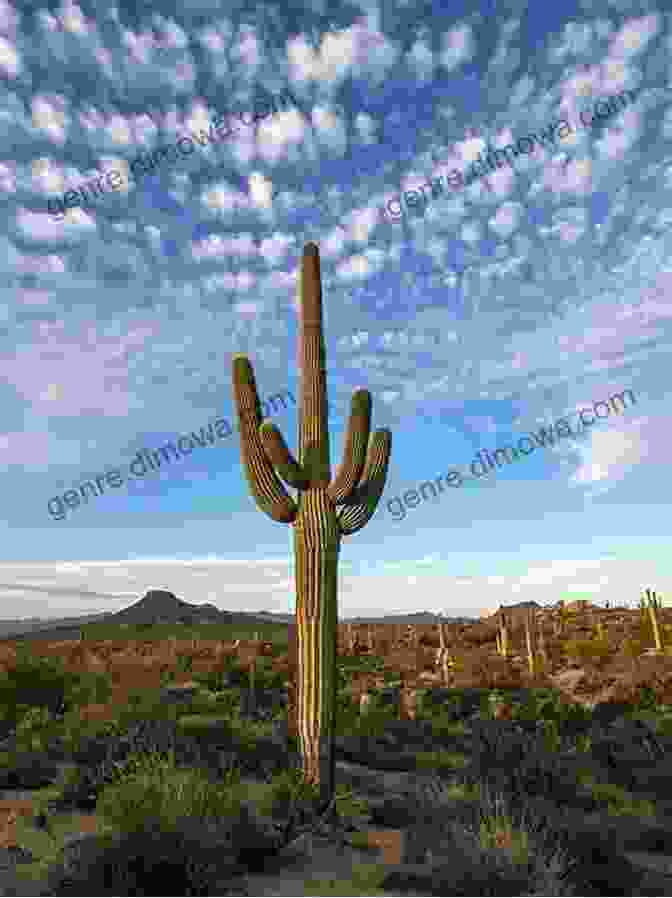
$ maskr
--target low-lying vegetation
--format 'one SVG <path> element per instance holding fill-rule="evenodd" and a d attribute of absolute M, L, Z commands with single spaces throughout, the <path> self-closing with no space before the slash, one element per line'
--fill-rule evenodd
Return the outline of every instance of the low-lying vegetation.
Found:
<path fill-rule="evenodd" d="M 351 876 L 306 876 L 305 894 L 425 894 L 478 895 L 667 894 L 670 885 L 628 862 L 628 851 L 672 851 L 672 831 L 666 823 L 672 799 L 669 759 L 672 715 L 657 689 L 661 679 L 640 686 L 630 702 L 602 701 L 593 709 L 547 682 L 540 685 L 457 686 L 416 680 L 414 705 L 401 700 L 413 682 L 406 668 L 395 673 L 386 654 L 340 655 L 337 703 L 337 788 L 334 819 L 315 821 L 315 790 L 302 782 L 297 743 L 288 728 L 288 670 L 283 651 L 266 651 L 256 633 L 247 655 L 239 649 L 215 658 L 198 640 L 153 643 L 148 629 L 140 641 L 79 643 L 53 650 L 42 641 L 43 658 L 20 645 L 1 662 L 0 713 L 4 728 L 0 752 L 1 787 L 33 794 L 33 817 L 19 816 L 6 829 L 3 843 L 19 876 L 33 880 L 39 894 L 235 894 L 247 876 L 268 876 L 287 845 L 303 833 L 323 831 L 364 849 L 373 830 L 403 831 L 405 848 L 397 864 L 375 862 L 352 869 Z M 498 640 L 493 653 L 516 650 L 514 630 Z M 592 665 L 591 655 L 573 645 L 574 661 Z M 160 677 L 150 676 L 153 656 L 161 658 Z M 605 669 L 603 650 L 590 670 Z M 570 624 L 557 634 L 567 643 Z M 127 678 L 120 676 L 121 662 L 128 663 Z M 553 659 L 552 638 L 545 649 Z"/>

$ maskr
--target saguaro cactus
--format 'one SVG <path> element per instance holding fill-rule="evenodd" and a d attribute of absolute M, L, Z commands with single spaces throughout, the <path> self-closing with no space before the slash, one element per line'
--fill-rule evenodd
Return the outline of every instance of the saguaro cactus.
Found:
<path fill-rule="evenodd" d="M 353 395 L 342 464 L 331 480 L 326 381 L 326 353 L 322 325 L 322 300 L 318 246 L 310 242 L 304 246 L 299 287 L 299 339 L 298 358 L 301 376 L 298 461 L 293 457 L 277 427 L 269 419 L 263 421 L 252 365 L 245 355 L 235 355 L 232 361 L 233 392 L 239 424 L 242 457 L 249 486 L 259 508 L 274 520 L 294 526 L 295 575 L 299 681 L 297 721 L 305 782 L 320 786 L 321 804 L 331 803 L 334 793 L 334 736 L 336 695 L 337 568 L 341 539 L 362 529 L 375 511 L 384 488 L 390 458 L 392 434 L 389 429 L 376 430 L 370 440 L 371 395 L 367 389 L 357 389 Z M 278 476 L 299 492 L 295 499 L 288 494 Z"/>
<path fill-rule="evenodd" d="M 448 647 L 447 631 L 448 627 L 448 623 L 443 623 L 439 615 L 438 624 L 440 647 L 437 654 L 437 661 L 440 666 L 444 683 L 444 687 L 448 685 L 449 677 L 450 655 Z"/>
<path fill-rule="evenodd" d="M 662 608 L 662 603 L 654 591 L 646 588 L 646 599 L 642 598 L 640 605 L 643 609 L 647 608 L 653 631 L 656 648 L 657 652 L 662 652 L 662 644 L 657 617 L 657 611 Z"/>
<path fill-rule="evenodd" d="M 532 644 L 532 633 L 533 619 L 531 610 L 529 610 L 525 618 L 525 630 L 528 665 L 529 672 L 531 676 L 534 675 L 535 670 L 534 661 L 534 656 Z"/>
<path fill-rule="evenodd" d="M 500 621 L 498 638 L 497 642 L 498 648 L 498 652 L 502 657 L 507 658 L 509 649 L 507 621 L 504 610 L 500 607 Z"/>

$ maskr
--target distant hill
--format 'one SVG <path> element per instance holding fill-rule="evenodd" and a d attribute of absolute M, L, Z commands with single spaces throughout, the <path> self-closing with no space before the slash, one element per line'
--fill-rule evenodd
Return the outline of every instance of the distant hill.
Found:
<path fill-rule="evenodd" d="M 197 605 L 186 602 L 165 589 L 154 589 L 148 591 L 141 599 L 121 611 L 52 619 L 35 618 L 21 621 L 0 621 L 0 639 L 22 640 L 39 639 L 66 640 L 79 638 L 81 625 L 95 623 L 104 623 L 112 625 L 143 626 L 166 624 L 190 626 L 198 624 L 222 624 L 236 626 L 245 626 L 264 623 L 286 625 L 294 620 L 294 613 L 223 611 L 210 603 Z M 420 612 L 382 616 L 339 618 L 339 623 L 348 622 L 363 624 L 435 624 L 438 619 L 449 622 L 466 624 L 474 622 L 475 618 L 463 617 L 440 617 L 430 612 Z M 527 605 L 537 603 L 521 603 Z"/>
<path fill-rule="evenodd" d="M 110 616 L 109 612 L 74 617 L 54 618 L 35 618 L 0 620 L 0 638 L 7 638 L 15 634 L 22 634 L 38 632 L 43 630 L 70 625 L 72 626 L 101 621 Z"/>
<path fill-rule="evenodd" d="M 438 621 L 450 623 L 471 623 L 478 619 L 467 617 L 458 617 L 442 616 L 429 612 L 418 612 L 374 617 L 351 617 L 346 619 L 342 619 L 338 622 L 346 622 L 366 624 L 394 624 L 398 625 L 411 624 L 419 625 L 434 624 Z"/>
<path fill-rule="evenodd" d="M 115 613 L 110 616 L 109 623 L 139 625 L 137 624 L 152 625 L 163 623 L 178 623 L 187 625 L 206 622 L 231 623 L 234 614 L 221 611 L 211 604 L 194 605 L 177 598 L 173 593 L 166 590 L 150 590 L 137 602 L 127 608 Z"/>
<path fill-rule="evenodd" d="M 66 640 L 79 638 L 81 625 L 92 623 L 104 623 L 112 625 L 149 626 L 160 624 L 171 624 L 189 626 L 197 624 L 220 624 L 244 626 L 265 623 L 287 624 L 294 615 L 273 614 L 269 612 L 254 613 L 221 611 L 209 603 L 197 605 L 181 600 L 168 590 L 149 590 L 143 598 L 121 611 L 75 617 L 47 620 L 12 621 L 0 622 L 0 638 L 20 641 L 34 639 Z"/>

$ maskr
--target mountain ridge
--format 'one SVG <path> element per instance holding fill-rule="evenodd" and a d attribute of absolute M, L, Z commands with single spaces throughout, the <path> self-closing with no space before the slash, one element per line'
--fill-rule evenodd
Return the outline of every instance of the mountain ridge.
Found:
<path fill-rule="evenodd" d="M 33 618 L 22 620 L 0 620 L 0 639 L 60 638 L 58 639 L 78 638 L 80 626 L 90 623 L 104 623 L 135 626 L 149 626 L 159 624 L 175 624 L 188 625 L 214 623 L 237 625 L 272 623 L 285 626 L 294 620 L 294 613 L 228 611 L 218 609 L 213 603 L 194 604 L 184 601 L 169 590 L 161 588 L 148 590 L 139 600 L 119 611 L 51 619 Z M 451 617 L 423 611 L 419 612 L 339 618 L 339 623 L 368 624 L 420 624 L 435 623 L 440 620 L 461 623 L 471 623 L 477 619 L 464 616 Z"/>

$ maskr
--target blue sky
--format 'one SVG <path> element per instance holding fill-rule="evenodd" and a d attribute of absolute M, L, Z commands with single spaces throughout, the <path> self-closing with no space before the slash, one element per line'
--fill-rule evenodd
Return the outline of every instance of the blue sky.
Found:
<path fill-rule="evenodd" d="M 250 355 L 262 398 L 288 390 L 298 400 L 296 289 L 302 247 L 310 239 L 320 247 L 327 342 L 332 470 L 340 462 L 351 391 L 363 385 L 373 393 L 373 427 L 391 427 L 393 440 L 388 483 L 375 516 L 341 547 L 339 613 L 343 616 L 429 610 L 464 616 L 529 598 L 545 604 L 570 596 L 634 605 L 647 585 L 666 595 L 670 580 L 668 469 L 672 186 L 672 17 L 660 2 L 583 4 L 379 2 L 247 5 L 220 2 L 29 5 L 0 0 L 1 240 L 0 335 L 1 618 L 117 611 L 153 587 L 167 587 L 186 600 L 231 609 L 285 612 L 294 609 L 292 531 L 257 510 L 242 472 L 237 432 L 82 504 L 55 521 L 48 502 L 105 471 L 127 469 L 137 454 L 225 419 L 232 423 L 231 355 Z M 628 389 L 637 402 L 491 473 L 395 514 L 402 494 L 453 470 L 468 472 L 478 450 L 493 451 Z M 393 198 L 456 170 L 465 172 L 482 151 L 514 143 L 563 119 L 572 127 L 547 145 L 391 221 L 381 211 Z M 137 181 L 128 172 L 134 157 L 208 126 L 227 111 L 250 111 L 257 95 L 289 92 L 296 102 Z M 124 173 L 124 185 L 56 220 L 46 203 L 111 169 Z M 629 90 L 635 93 L 619 113 L 579 126 L 580 113 Z M 292 449 L 298 438 L 296 405 L 273 413 Z"/>

